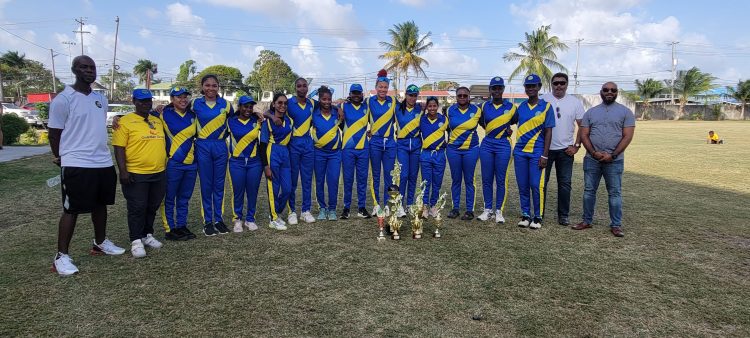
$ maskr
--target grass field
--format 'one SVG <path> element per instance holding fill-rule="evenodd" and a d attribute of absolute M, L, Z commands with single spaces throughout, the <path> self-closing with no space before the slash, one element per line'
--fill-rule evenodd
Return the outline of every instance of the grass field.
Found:
<path fill-rule="evenodd" d="M 135 261 L 128 253 L 118 257 L 93 257 L 87 255 L 93 235 L 89 219 L 81 217 L 70 252 L 82 273 L 66 279 L 48 271 L 55 251 L 57 221 L 60 213 L 58 188 L 47 188 L 44 181 L 58 172 L 46 155 L 0 165 L 0 336 L 520 336 L 750 336 L 750 195 L 748 122 L 639 122 L 634 142 L 627 152 L 623 187 L 625 238 L 615 238 L 609 234 L 604 185 L 600 188 L 596 227 L 579 233 L 558 225 L 550 218 L 540 231 L 516 228 L 518 209 L 517 187 L 512 183 L 505 213 L 510 225 L 458 221 L 445 224 L 444 238 L 377 242 L 375 221 L 350 220 L 294 226 L 284 233 L 267 229 L 264 215 L 261 230 L 167 244 L 159 251 L 149 251 L 149 257 Z M 110 208 L 109 238 L 124 247 L 128 243 L 124 200 L 119 192 L 116 205 Z M 582 173 L 580 154 L 574 172 L 572 221 L 581 220 Z M 725 145 L 705 145 L 707 130 L 714 129 L 727 141 Z M 548 210 L 554 214 L 556 192 L 554 178 L 550 183 Z M 199 216 L 195 197 L 191 205 L 192 228 L 198 232 Z M 260 197 L 260 211 L 265 214 L 266 198 Z M 477 210 L 482 201 L 478 177 Z"/>

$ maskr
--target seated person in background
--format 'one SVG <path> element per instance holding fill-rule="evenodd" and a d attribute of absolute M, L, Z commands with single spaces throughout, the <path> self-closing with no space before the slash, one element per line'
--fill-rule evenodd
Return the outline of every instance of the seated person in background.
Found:
<path fill-rule="evenodd" d="M 712 130 L 708 132 L 707 144 L 723 144 L 723 140 L 720 139 L 717 133 L 716 133 Z"/>

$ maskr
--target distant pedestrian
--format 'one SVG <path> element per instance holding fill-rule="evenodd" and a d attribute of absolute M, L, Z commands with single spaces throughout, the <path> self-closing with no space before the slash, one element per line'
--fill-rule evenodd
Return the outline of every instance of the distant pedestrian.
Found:
<path fill-rule="evenodd" d="M 117 177 L 108 145 L 108 133 L 106 124 L 107 100 L 103 95 L 92 91 L 91 85 L 96 79 L 96 64 L 89 56 L 81 55 L 73 59 L 71 69 L 77 79 L 72 86 L 68 86 L 54 98 L 50 106 L 49 131 L 50 147 L 55 158 L 53 162 L 61 167 L 61 183 L 63 212 L 60 218 L 58 232 L 58 250 L 52 267 L 61 277 L 79 272 L 68 254 L 69 246 L 79 214 L 90 213 L 94 228 L 95 239 L 91 251 L 91 255 L 120 255 L 125 251 L 106 238 L 107 206 L 114 204 L 116 189 Z"/>
<path fill-rule="evenodd" d="M 621 184 L 624 167 L 624 152 L 634 136 L 635 120 L 633 112 L 627 107 L 616 102 L 618 89 L 616 84 L 612 82 L 606 82 L 602 87 L 600 92 L 603 102 L 587 111 L 582 120 L 580 133 L 582 142 L 587 151 L 584 161 L 584 178 L 585 188 L 583 200 L 583 221 L 574 226 L 573 230 L 580 230 L 591 228 L 595 207 L 597 189 L 603 176 L 609 196 L 608 200 L 610 219 L 610 228 L 613 235 L 617 237 L 623 237 L 622 224 L 622 205 Z"/>

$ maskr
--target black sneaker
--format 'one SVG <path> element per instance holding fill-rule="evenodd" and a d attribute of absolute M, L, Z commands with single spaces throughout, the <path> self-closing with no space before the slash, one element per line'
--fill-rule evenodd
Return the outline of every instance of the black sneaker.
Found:
<path fill-rule="evenodd" d="M 205 236 L 214 236 L 218 234 L 218 232 L 212 223 L 209 222 L 205 224 L 203 228 L 203 232 Z"/>
<path fill-rule="evenodd" d="M 165 235 L 165 239 L 171 241 L 184 241 L 189 239 L 177 228 L 175 229 L 171 229 L 170 232 L 166 233 Z"/>
<path fill-rule="evenodd" d="M 350 209 L 348 208 L 344 208 L 342 213 L 340 217 L 342 219 L 348 219 L 350 216 Z"/>
<path fill-rule="evenodd" d="M 214 222 L 214 226 L 216 230 L 217 230 L 219 234 L 225 234 L 229 233 L 229 229 L 226 226 L 222 221 L 220 221 L 215 223 Z"/>
<path fill-rule="evenodd" d="M 474 217 L 474 215 L 472 211 L 466 211 L 464 215 L 461 218 L 461 220 L 472 220 Z"/>
<path fill-rule="evenodd" d="M 564 218 L 559 218 L 559 222 L 558 220 L 559 225 L 566 226 L 572 225 L 567 217 L 562 217 Z"/>
<path fill-rule="evenodd" d="M 453 209 L 448 215 L 447 217 L 451 219 L 454 219 L 458 217 L 459 215 L 459 211 L 457 209 Z"/>
<path fill-rule="evenodd" d="M 187 239 L 195 239 L 196 237 L 196 235 L 189 230 L 187 226 L 179 228 L 175 229 L 178 230 L 185 235 Z"/>
<path fill-rule="evenodd" d="M 370 213 L 368 212 L 366 208 L 360 208 L 359 207 L 357 216 L 363 218 L 368 219 L 372 217 Z"/>

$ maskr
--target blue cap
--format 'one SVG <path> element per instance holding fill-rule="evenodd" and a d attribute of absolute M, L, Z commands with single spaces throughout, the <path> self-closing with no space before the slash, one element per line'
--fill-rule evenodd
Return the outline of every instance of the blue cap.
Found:
<path fill-rule="evenodd" d="M 187 88 L 177 86 L 179 87 L 173 87 L 170 91 L 170 96 L 179 96 L 183 94 L 187 94 L 189 95 L 190 93 Z"/>
<path fill-rule="evenodd" d="M 252 103 L 254 104 L 257 102 L 251 97 L 253 96 L 245 95 L 240 97 L 238 102 L 240 106 L 241 105 L 244 105 L 248 103 Z"/>
<path fill-rule="evenodd" d="M 504 81 L 502 77 L 496 76 L 491 79 L 489 85 L 490 87 L 495 86 L 504 86 Z"/>
<path fill-rule="evenodd" d="M 133 92 L 132 97 L 137 100 L 144 100 L 151 99 L 153 98 L 151 92 L 147 89 L 135 89 Z"/>
<path fill-rule="evenodd" d="M 419 87 L 413 84 L 411 84 L 407 87 L 406 92 L 406 94 L 418 94 L 419 92 Z"/>
<path fill-rule="evenodd" d="M 363 92 L 363 89 L 361 85 L 357 83 L 353 83 L 355 84 L 351 84 L 350 88 L 350 92 L 356 91 Z"/>
<path fill-rule="evenodd" d="M 542 83 L 540 77 L 537 75 L 535 74 L 531 74 L 526 76 L 524 81 L 524 85 L 540 84 Z"/>

